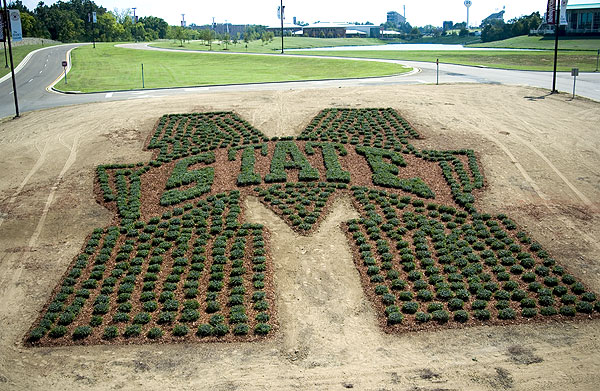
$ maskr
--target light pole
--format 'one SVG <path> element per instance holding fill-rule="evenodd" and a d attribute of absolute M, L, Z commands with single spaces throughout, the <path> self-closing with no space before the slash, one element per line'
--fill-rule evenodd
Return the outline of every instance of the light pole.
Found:
<path fill-rule="evenodd" d="M 9 55 L 10 56 L 11 70 L 13 88 L 13 92 L 15 108 L 16 113 L 15 118 L 20 117 L 19 110 L 17 92 L 15 77 L 14 68 L 14 64 L 11 44 L 10 37 L 10 26 L 9 28 L 10 23 L 9 14 L 7 8 L 7 4 L 6 0 L 4 0 L 4 11 L 3 9 L 5 20 L 5 40 L 8 41 Z"/>
<path fill-rule="evenodd" d="M 284 54 L 284 38 L 283 34 L 284 28 L 284 7 L 282 1 L 284 0 L 280 0 L 280 9 L 281 29 L 281 54 Z"/>

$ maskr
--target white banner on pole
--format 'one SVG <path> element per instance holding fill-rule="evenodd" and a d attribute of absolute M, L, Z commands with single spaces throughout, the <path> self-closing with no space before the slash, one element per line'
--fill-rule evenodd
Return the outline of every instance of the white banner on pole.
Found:
<path fill-rule="evenodd" d="M 13 41 L 16 42 L 22 41 L 22 30 L 21 23 L 20 14 L 19 10 L 9 10 L 9 15 L 10 23 L 12 38 Z"/>
<path fill-rule="evenodd" d="M 567 16 L 567 10 L 568 0 L 561 0 L 560 7 L 560 26 L 566 26 L 568 25 Z"/>
<path fill-rule="evenodd" d="M 92 21 L 93 23 L 97 23 L 97 16 L 96 12 L 92 12 Z"/>

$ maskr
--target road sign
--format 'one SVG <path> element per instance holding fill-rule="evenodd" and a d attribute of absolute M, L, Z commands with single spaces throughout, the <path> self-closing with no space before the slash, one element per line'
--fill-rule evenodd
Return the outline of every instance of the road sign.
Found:
<path fill-rule="evenodd" d="M 571 76 L 575 76 L 574 77 L 579 75 L 579 69 L 577 68 L 573 68 L 572 67 Z"/>
<path fill-rule="evenodd" d="M 464 3 L 464 5 L 468 8 L 472 6 L 472 1 L 470 0 L 465 0 Z"/>
<path fill-rule="evenodd" d="M 67 61 L 62 61 L 62 66 L 65 67 L 68 65 Z"/>
<path fill-rule="evenodd" d="M 13 42 L 17 42 L 22 41 L 22 31 L 20 14 L 19 10 L 9 10 L 10 27 L 11 31 L 12 39 Z"/>

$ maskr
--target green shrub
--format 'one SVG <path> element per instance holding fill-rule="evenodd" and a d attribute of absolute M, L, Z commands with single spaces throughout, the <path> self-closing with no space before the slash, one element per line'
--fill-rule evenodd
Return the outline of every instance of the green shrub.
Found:
<path fill-rule="evenodd" d="M 113 326 L 107 326 L 104 330 L 102 338 L 108 340 L 113 339 L 117 337 L 119 333 L 117 326 Z"/>
<path fill-rule="evenodd" d="M 260 335 L 265 335 L 269 333 L 271 329 L 271 326 L 267 324 L 263 323 L 259 323 L 255 326 L 254 333 Z"/>
<path fill-rule="evenodd" d="M 404 317 L 400 312 L 391 312 L 388 316 L 387 321 L 389 325 L 393 325 L 401 323 Z"/>
<path fill-rule="evenodd" d="M 418 312 L 415 314 L 415 318 L 418 322 L 423 323 L 425 323 L 431 320 L 431 315 L 428 313 L 422 312 Z"/>
<path fill-rule="evenodd" d="M 557 314 L 558 312 L 556 308 L 551 306 L 545 306 L 547 307 L 543 307 L 540 309 L 540 313 L 545 316 L 552 316 Z"/>
<path fill-rule="evenodd" d="M 461 310 L 459 310 L 454 312 L 454 320 L 461 323 L 468 321 L 469 315 L 467 311 Z"/>
<path fill-rule="evenodd" d="M 560 307 L 560 314 L 564 316 L 568 316 L 570 317 L 575 316 L 576 312 L 576 310 L 575 306 L 567 305 Z"/>
<path fill-rule="evenodd" d="M 141 334 L 142 328 L 140 324 L 133 324 L 126 327 L 123 333 L 123 337 L 130 338 L 138 336 Z"/>
<path fill-rule="evenodd" d="M 163 333 L 162 329 L 157 327 L 153 327 L 155 328 L 151 328 L 147 333 L 147 337 L 150 339 L 157 339 L 162 337 Z"/>
<path fill-rule="evenodd" d="M 181 337 L 187 335 L 189 331 L 188 327 L 186 325 L 178 324 L 173 328 L 172 333 L 173 335 L 177 337 Z"/>
<path fill-rule="evenodd" d="M 402 306 L 402 312 L 408 314 L 412 314 L 416 313 L 419 307 L 418 303 L 414 302 L 405 302 Z"/>
<path fill-rule="evenodd" d="M 449 314 L 447 311 L 443 310 L 438 310 L 431 313 L 432 317 L 432 319 L 438 322 L 439 323 L 446 323 L 449 319 Z"/>
<path fill-rule="evenodd" d="M 212 326 L 209 324 L 201 324 L 200 326 L 199 324 L 196 334 L 200 337 L 205 337 L 210 336 L 212 335 L 214 331 L 213 326 Z"/>
<path fill-rule="evenodd" d="M 516 316 L 516 315 L 515 311 L 511 308 L 506 308 L 498 311 L 498 318 L 504 320 L 514 319 Z"/>
<path fill-rule="evenodd" d="M 491 316 L 490 311 L 486 309 L 479 309 L 474 311 L 474 317 L 479 320 L 489 320 Z"/>

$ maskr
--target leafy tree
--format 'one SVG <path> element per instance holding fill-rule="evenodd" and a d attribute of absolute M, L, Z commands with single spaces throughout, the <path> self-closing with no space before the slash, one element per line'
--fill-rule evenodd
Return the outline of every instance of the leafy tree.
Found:
<path fill-rule="evenodd" d="M 161 18 L 156 17 L 152 16 L 147 17 L 139 18 L 139 22 L 143 24 L 146 31 L 152 31 L 156 32 L 157 39 L 163 39 L 167 38 L 168 23 Z"/>

